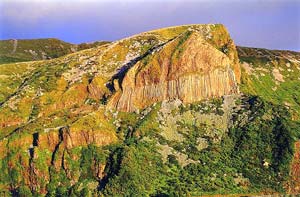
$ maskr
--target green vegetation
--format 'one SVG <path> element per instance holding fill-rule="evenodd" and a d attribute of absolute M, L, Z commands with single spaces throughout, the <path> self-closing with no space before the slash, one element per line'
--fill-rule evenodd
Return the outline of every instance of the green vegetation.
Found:
<path fill-rule="evenodd" d="M 184 136 L 185 140 L 181 143 L 182 148 L 178 147 L 179 143 L 175 144 L 165 139 L 163 140 L 175 149 L 187 153 L 188 157 L 196 161 L 183 167 L 178 163 L 177 156 L 169 155 L 166 163 L 163 162 L 156 145 L 156 140 L 160 133 L 155 120 L 157 112 L 157 109 L 150 112 L 134 131 L 137 133 L 131 136 L 136 140 L 131 140 L 129 144 L 125 145 L 118 153 L 121 157 L 117 157 L 118 164 L 112 166 L 117 166 L 107 184 L 104 188 L 103 193 L 109 196 L 164 196 L 201 195 L 206 194 L 253 193 L 265 191 L 271 191 L 284 192 L 284 184 L 288 179 L 289 169 L 289 165 L 293 152 L 293 144 L 295 135 L 294 131 L 300 128 L 290 121 L 290 116 L 288 111 L 283 107 L 274 105 L 256 97 L 244 98 L 242 102 L 247 107 L 238 112 L 234 118 L 234 125 L 230 128 L 228 133 L 223 137 L 220 143 L 215 143 L 209 140 L 209 146 L 201 151 L 196 149 L 198 137 L 205 137 L 204 133 L 205 127 L 198 127 L 188 128 L 189 132 Z M 243 125 L 244 114 L 250 111 L 247 117 L 248 123 Z M 143 141 L 144 136 L 148 139 Z"/>
<path fill-rule="evenodd" d="M 270 51 L 263 49 L 240 48 L 240 61 L 248 64 L 243 66 L 240 88 L 242 95 L 227 96 L 186 104 L 176 100 L 159 102 L 132 113 L 115 111 L 110 101 L 122 91 L 112 92 L 107 88 L 107 83 L 116 71 L 140 58 L 138 62 L 139 69 L 149 67 L 154 69 L 145 70 L 145 77 L 151 76 L 159 81 L 161 74 L 161 64 L 166 57 L 174 65 L 185 50 L 187 40 L 197 31 L 212 45 L 229 56 L 236 55 L 236 51 L 226 29 L 221 25 L 190 25 L 156 30 L 112 43 L 102 42 L 78 45 L 76 50 L 86 49 L 73 53 L 73 45 L 53 39 L 33 40 L 18 40 L 14 50 L 15 41 L 0 41 L 0 63 L 38 59 L 43 59 L 42 50 L 49 57 L 57 59 L 5 64 L 0 64 L 0 195 L 13 196 L 196 196 L 217 194 L 274 193 L 286 194 L 294 143 L 300 136 L 300 91 L 299 86 L 300 66 L 297 62 L 298 54 L 290 52 Z M 172 41 L 150 54 L 151 49 L 174 38 Z"/>
<path fill-rule="evenodd" d="M 0 41 L 0 63 L 6 63 L 24 61 L 42 60 L 43 59 L 56 58 L 67 54 L 72 52 L 72 50 L 76 50 L 72 44 L 68 43 L 55 39 L 36 39 L 34 40 L 6 40 Z"/>
<path fill-rule="evenodd" d="M 0 40 L 0 64 L 19 62 L 31 61 L 38 60 L 51 59 L 63 56 L 77 51 L 91 48 L 107 44 L 110 42 L 101 41 L 103 42 L 84 43 L 77 45 L 69 43 L 57 39 L 50 38 L 46 39 L 31 39 L 9 40 Z"/>
<path fill-rule="evenodd" d="M 204 135 L 206 130 L 204 125 L 198 126 L 186 124 L 182 124 L 180 128 L 188 127 L 188 133 L 183 132 L 185 140 L 181 143 L 175 143 L 160 137 L 157 142 L 166 144 L 185 154 L 191 159 L 196 161 L 183 167 L 179 164 L 177 156 L 170 154 L 167 161 L 163 161 L 155 142 L 160 135 L 159 125 L 155 119 L 160 106 L 155 107 L 144 119 L 138 120 L 140 116 L 133 114 L 121 114 L 122 120 L 122 126 L 120 132 L 125 132 L 124 143 L 114 146 L 100 148 L 93 145 L 83 148 L 77 148 L 66 151 L 59 151 L 55 160 L 58 163 L 65 162 L 60 168 L 50 166 L 49 172 L 51 177 L 46 186 L 48 195 L 66 195 L 71 193 L 76 196 L 98 194 L 109 196 L 175 196 L 258 192 L 271 191 L 284 192 L 283 184 L 288 178 L 290 160 L 293 152 L 292 147 L 295 135 L 293 131 L 300 130 L 290 120 L 290 116 L 287 110 L 283 107 L 273 105 L 258 98 L 251 98 L 241 102 L 248 107 L 238 112 L 234 118 L 234 126 L 230 128 L 228 134 L 223 137 L 220 143 L 215 143 Z M 3 172 L 9 169 L 8 173 L 3 174 L 7 178 L 1 177 L 3 183 L 10 182 L 18 194 L 30 194 L 30 188 L 23 185 L 20 171 L 24 167 L 17 162 L 15 167 L 7 169 L 8 162 L 14 161 L 19 152 L 10 151 L 10 156 L 2 160 Z M 49 153 L 36 151 L 34 152 L 39 155 L 34 167 L 42 172 L 48 173 L 43 156 L 50 157 Z M 197 111 L 208 108 L 206 104 L 190 105 L 173 114 L 186 112 L 190 110 Z M 197 139 L 200 137 L 207 139 L 209 146 L 201 151 L 197 149 Z M 96 174 L 100 165 L 105 165 L 102 177 Z M 243 126 L 244 114 L 250 110 L 250 114 L 246 117 L 248 123 Z M 215 113 L 214 107 L 204 112 L 208 114 Z M 219 101 L 215 101 L 216 108 L 220 107 Z M 76 185 L 71 185 L 71 180 L 76 180 Z M 130 125 L 134 126 L 133 130 L 127 129 Z M 81 158 L 74 160 L 75 155 Z M 59 159 L 63 154 L 63 160 Z M 150 137 L 150 141 L 145 139 Z"/>
<path fill-rule="evenodd" d="M 293 119 L 300 120 L 300 106 L 298 100 L 300 97 L 300 84 L 299 77 L 300 75 L 299 64 L 290 60 L 291 59 L 275 57 L 271 54 L 283 56 L 290 55 L 289 52 L 283 51 L 272 51 L 264 49 L 256 49 L 240 47 L 239 49 L 240 53 L 239 52 L 240 59 L 242 63 L 247 62 L 251 69 L 252 69 L 250 73 L 243 69 L 242 70 L 241 88 L 242 92 L 253 95 L 258 95 L 267 100 L 273 103 L 280 105 L 286 105 L 292 111 Z M 278 81 L 278 79 L 276 79 L 276 75 L 281 76 L 282 80 Z M 274 69 L 278 70 L 279 74 L 274 73 Z M 257 55 L 260 51 L 261 57 Z M 243 55 L 245 51 L 247 55 Z"/>
<path fill-rule="evenodd" d="M 103 192 L 104 196 L 149 196 L 155 194 L 157 189 L 162 186 L 163 177 L 162 162 L 159 154 L 155 150 L 155 146 L 152 144 L 144 142 L 138 142 L 124 147 L 122 150 L 122 157 L 118 164 L 118 169 L 114 169 L 117 174 L 113 175 L 110 179 Z"/>

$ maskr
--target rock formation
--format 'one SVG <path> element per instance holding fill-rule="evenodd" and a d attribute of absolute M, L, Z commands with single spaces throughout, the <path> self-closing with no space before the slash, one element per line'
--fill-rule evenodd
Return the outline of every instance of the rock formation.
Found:
<path fill-rule="evenodd" d="M 175 39 L 162 46 L 156 53 L 148 55 L 142 60 L 137 63 L 129 70 L 121 81 L 121 92 L 114 95 L 110 104 L 120 111 L 133 111 L 137 109 L 141 109 L 156 102 L 172 99 L 180 99 L 185 103 L 189 103 L 208 98 L 219 97 L 225 95 L 238 93 L 237 80 L 234 72 L 234 68 L 236 59 L 233 59 L 205 40 L 199 32 L 193 31 L 186 31 Z"/>
<path fill-rule="evenodd" d="M 31 60 L 32 56 L 29 52 L 40 51 L 35 43 L 40 40 L 27 41 L 30 47 L 24 51 L 22 47 L 24 41 L 19 40 L 13 57 L 0 55 L 0 192 L 3 196 L 167 196 L 196 196 L 210 194 L 231 194 L 232 192 L 266 194 L 283 191 L 283 185 L 291 193 L 299 193 L 299 151 L 295 152 L 293 161 L 291 148 L 299 128 L 291 119 L 300 122 L 300 54 L 295 52 L 275 51 L 242 47 L 238 47 L 239 57 L 235 46 L 224 25 L 186 25 L 149 31 L 107 44 L 101 43 L 76 47 L 76 52 L 67 46 L 53 59 L 47 60 L 12 63 L 18 61 Z M 43 44 L 39 59 L 48 56 L 55 47 L 49 44 L 61 43 L 54 40 L 46 40 L 48 44 Z M 13 42 L 3 41 L 2 47 L 12 56 Z M 295 147 L 299 150 L 299 140 Z M 289 166 L 293 169 L 289 175 Z"/>

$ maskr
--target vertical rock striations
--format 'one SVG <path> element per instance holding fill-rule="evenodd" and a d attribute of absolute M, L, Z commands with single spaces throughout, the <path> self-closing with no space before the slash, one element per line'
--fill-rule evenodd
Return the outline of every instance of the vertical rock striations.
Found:
<path fill-rule="evenodd" d="M 120 90 L 114 95 L 109 104 L 119 110 L 124 111 L 132 111 L 140 109 L 159 101 L 173 99 L 180 99 L 185 103 L 189 103 L 201 100 L 207 98 L 219 97 L 224 95 L 238 93 L 238 89 L 237 84 L 240 79 L 236 79 L 237 61 L 234 56 L 230 56 L 218 49 L 218 46 L 215 46 L 205 40 L 205 38 L 198 32 L 188 30 L 180 35 L 175 39 L 167 43 L 154 53 L 147 56 L 132 67 L 126 74 L 122 81 Z"/>

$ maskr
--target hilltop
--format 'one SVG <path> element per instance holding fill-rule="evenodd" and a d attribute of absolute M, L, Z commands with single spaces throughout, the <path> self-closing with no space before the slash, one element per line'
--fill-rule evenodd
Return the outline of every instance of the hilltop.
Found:
<path fill-rule="evenodd" d="M 0 40 L 0 64 L 7 63 L 17 62 L 32 61 L 39 60 L 52 59 L 81 50 L 93 47 L 107 43 L 109 43 L 104 41 L 100 42 L 75 44 L 68 43 L 57 39 L 51 38 L 45 39 L 20 39 Z"/>
<path fill-rule="evenodd" d="M 300 56 L 298 52 L 280 51 L 242 47 L 236 47 L 225 27 L 219 23 L 207 25 L 188 25 L 164 28 L 143 33 L 109 43 L 104 43 L 84 50 L 67 53 L 59 57 L 47 60 L 1 64 L 0 69 L 0 168 L 3 172 L 0 176 L 0 191 L 6 194 L 29 196 L 33 195 L 82 196 L 94 195 L 115 196 L 197 196 L 219 194 L 298 194 L 300 189 L 299 171 L 300 105 L 299 85 L 300 67 Z"/>

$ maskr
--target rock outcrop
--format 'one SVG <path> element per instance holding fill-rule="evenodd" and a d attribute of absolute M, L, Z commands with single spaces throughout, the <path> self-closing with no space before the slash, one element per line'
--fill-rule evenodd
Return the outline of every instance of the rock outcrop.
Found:
<path fill-rule="evenodd" d="M 20 134 L 16 133 L 1 141 L 0 142 L 0 157 L 1 161 L 8 161 L 8 163 L 2 162 L 0 163 L 0 167 L 3 168 L 3 166 L 8 165 L 4 173 L 7 174 L 11 174 L 13 170 L 18 172 L 19 177 L 15 185 L 8 186 L 5 185 L 9 190 L 13 190 L 21 185 L 25 186 L 44 195 L 47 193 L 46 183 L 48 183 L 53 177 L 54 172 L 59 173 L 65 173 L 67 177 L 75 183 L 79 178 L 81 172 L 75 163 L 80 161 L 81 155 L 81 150 L 85 150 L 89 148 L 90 145 L 99 147 L 111 144 L 117 142 L 117 137 L 114 132 L 114 128 L 112 124 L 107 123 L 107 124 L 102 123 L 100 126 L 91 128 L 85 122 L 92 122 L 92 117 L 88 117 L 91 119 L 80 120 L 72 125 L 54 128 L 45 128 L 43 132 L 38 132 L 31 134 Z M 94 160 L 90 165 L 94 174 L 99 180 L 103 178 L 105 165 L 102 162 Z M 101 110 L 101 113 L 95 114 L 94 120 L 100 120 L 100 122 L 104 122 L 106 118 Z M 0 176 L 1 179 L 5 180 L 4 176 Z M 83 126 L 80 124 L 86 124 Z"/>
<path fill-rule="evenodd" d="M 176 196 L 197 195 L 209 193 L 258 192 L 262 189 L 263 193 L 282 191 L 281 185 L 289 183 L 286 188 L 288 193 L 299 194 L 299 140 L 295 147 L 294 160 L 290 162 L 286 159 L 292 157 L 293 132 L 300 130 L 294 123 L 286 121 L 291 119 L 287 110 L 294 111 L 293 120 L 299 120 L 300 114 L 300 75 L 299 54 L 295 52 L 277 51 L 241 47 L 237 50 L 224 25 L 187 25 L 165 28 L 142 33 L 93 48 L 80 51 L 78 50 L 91 47 L 87 45 L 66 52 L 64 56 L 47 60 L 5 64 L 0 65 L 0 193 L 6 196 L 151 196 L 175 195 Z M 48 52 L 34 47 L 28 54 L 37 58 L 49 56 Z M 16 49 L 13 54 L 18 55 L 21 50 L 22 41 L 18 40 Z M 291 168 L 291 181 L 287 181 L 289 165 Z M 13 46 L 10 42 L 9 53 L 13 52 Z M 181 193 L 171 193 L 179 188 Z M 242 77 L 239 60 L 243 68 Z M 244 95 L 237 94 L 240 90 Z"/>
<path fill-rule="evenodd" d="M 120 92 L 116 93 L 111 100 L 110 105 L 121 111 L 132 111 L 143 108 L 156 102 L 172 99 L 180 99 L 185 103 L 189 103 L 201 100 L 207 98 L 219 97 L 225 95 L 238 93 L 237 83 L 240 80 L 236 78 L 235 70 L 238 70 L 236 63 L 236 59 L 219 50 L 203 38 L 203 35 L 196 31 L 190 31 L 188 30 L 173 40 L 163 46 L 137 63 L 128 71 L 123 79 L 119 79 L 121 86 Z"/>
<path fill-rule="evenodd" d="M 291 178 L 289 183 L 287 186 L 287 188 L 290 194 L 299 194 L 300 192 L 300 142 L 298 139 L 297 143 L 296 141 L 294 146 L 295 150 L 294 155 L 291 165 L 291 173 L 290 171 Z"/>

